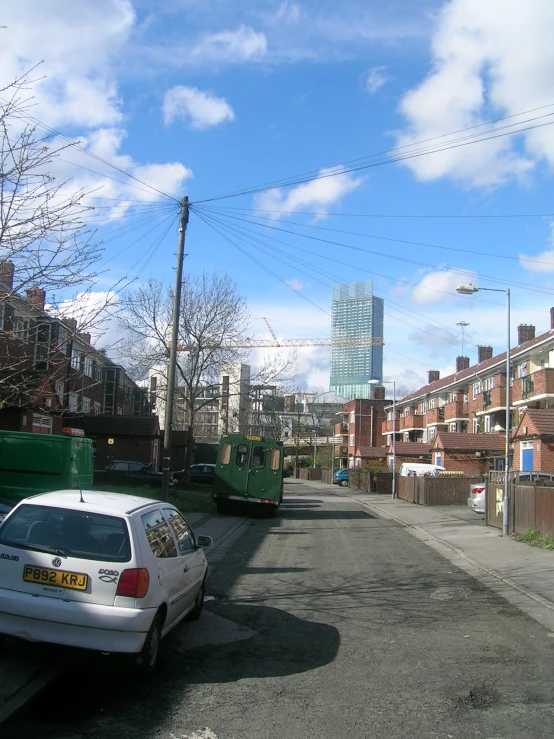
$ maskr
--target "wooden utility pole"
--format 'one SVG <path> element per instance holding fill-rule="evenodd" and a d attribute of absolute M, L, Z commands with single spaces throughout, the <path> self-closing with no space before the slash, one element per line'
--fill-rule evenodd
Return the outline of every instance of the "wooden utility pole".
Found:
<path fill-rule="evenodd" d="M 178 345 L 182 280 L 184 256 L 185 235 L 189 217 L 189 204 L 188 197 L 184 196 L 181 202 L 181 209 L 176 271 L 173 311 L 172 334 L 168 367 L 165 413 L 164 444 L 162 466 L 162 480 L 161 497 L 163 501 L 168 501 L 170 477 L 170 460 L 172 435 L 173 407 L 176 381 L 177 349 Z"/>

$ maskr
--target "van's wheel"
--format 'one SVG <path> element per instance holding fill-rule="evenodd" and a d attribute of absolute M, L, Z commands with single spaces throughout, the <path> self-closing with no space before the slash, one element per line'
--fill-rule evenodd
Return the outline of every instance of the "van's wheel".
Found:
<path fill-rule="evenodd" d="M 144 674 L 148 674 L 156 668 L 159 658 L 162 630 L 162 615 L 158 613 L 155 617 L 146 638 L 143 648 L 137 658 L 136 662 Z"/>
<path fill-rule="evenodd" d="M 204 579 L 196 597 L 195 602 L 193 609 L 189 612 L 185 618 L 185 620 L 190 621 L 194 621 L 199 619 L 201 615 L 203 609 L 205 594 L 206 584 L 206 580 Z"/>
<path fill-rule="evenodd" d="M 222 514 L 224 514 L 228 513 L 229 509 L 229 505 L 227 501 L 218 501 L 217 504 L 217 513 Z"/>
<path fill-rule="evenodd" d="M 348 480 L 341 480 L 340 483 L 341 486 L 346 487 L 348 486 Z"/>

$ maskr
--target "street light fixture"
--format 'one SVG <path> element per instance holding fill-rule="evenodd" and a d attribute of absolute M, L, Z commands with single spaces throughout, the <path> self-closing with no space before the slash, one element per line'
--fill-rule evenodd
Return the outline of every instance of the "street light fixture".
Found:
<path fill-rule="evenodd" d="M 510 433 L 511 418 L 510 413 L 511 396 L 510 379 L 510 289 L 477 287 L 471 284 L 462 284 L 457 287 L 458 294 L 470 295 L 480 290 L 502 292 L 506 293 L 507 303 L 507 337 L 506 360 L 506 412 L 505 435 L 505 472 L 504 489 L 503 512 L 503 535 L 509 535 L 509 466 L 510 460 L 509 455 Z"/>
<path fill-rule="evenodd" d="M 368 380 L 368 384 L 374 385 L 389 384 L 393 384 L 393 454 L 392 477 L 392 499 L 396 499 L 396 396 L 395 381 L 380 381 L 376 379 Z"/>

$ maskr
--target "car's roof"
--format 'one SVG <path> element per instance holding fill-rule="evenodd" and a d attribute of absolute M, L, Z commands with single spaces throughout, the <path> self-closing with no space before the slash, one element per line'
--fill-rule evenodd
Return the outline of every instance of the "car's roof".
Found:
<path fill-rule="evenodd" d="M 128 513 L 138 508 L 153 504 L 161 504 L 158 500 L 131 495 L 104 491 L 82 490 L 82 496 L 83 502 L 81 502 L 81 494 L 79 490 L 62 490 L 40 494 L 22 501 L 29 504 L 68 508 L 76 510 L 84 510 L 101 513 Z"/>

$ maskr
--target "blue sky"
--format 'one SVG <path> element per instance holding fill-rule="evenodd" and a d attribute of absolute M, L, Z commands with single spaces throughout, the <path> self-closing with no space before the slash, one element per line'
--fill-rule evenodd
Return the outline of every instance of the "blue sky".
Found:
<path fill-rule="evenodd" d="M 331 283 L 373 278 L 375 292 L 385 299 L 385 375 L 412 390 L 424 382 L 427 368 L 451 371 L 460 345 L 459 321 L 469 321 L 465 343 L 473 360 L 477 344 L 491 344 L 498 352 L 505 346 L 504 296 L 486 292 L 470 298 L 455 295 L 455 286 L 461 281 L 513 290 L 513 342 L 518 322 L 533 323 L 539 332 L 549 329 L 548 309 L 554 304 L 554 206 L 552 199 L 554 128 L 546 115 L 554 112 L 553 72 L 554 6 L 550 0 L 463 0 L 374 2 L 369 0 L 242 0 L 164 1 L 99 0 L 90 4 L 21 0 L 2 12 L 1 83 L 42 60 L 43 80 L 36 85 L 34 116 L 64 133 L 82 139 L 84 147 L 175 198 L 187 194 L 211 225 L 192 213 L 187 238 L 186 269 L 191 273 L 227 271 L 245 294 L 253 317 L 252 334 L 269 337 L 260 316 L 267 316 L 280 338 L 329 336 Z M 93 222 L 104 232 L 107 270 L 98 285 L 99 295 L 121 277 L 172 281 L 176 233 L 161 206 L 172 202 L 103 166 L 74 152 L 55 174 L 73 178 L 74 186 L 97 187 Z M 513 125 L 518 134 L 355 172 L 333 171 L 336 175 L 291 187 L 202 203 L 206 199 L 324 169 L 401 146 L 413 152 L 417 141 L 449 142 L 443 135 L 513 115 L 495 127 Z M 327 388 L 330 351 L 310 348 L 298 353 L 300 384 L 307 388 Z M 491 132 L 490 125 L 469 132 Z M 94 175 L 74 164 L 97 170 Z"/>

